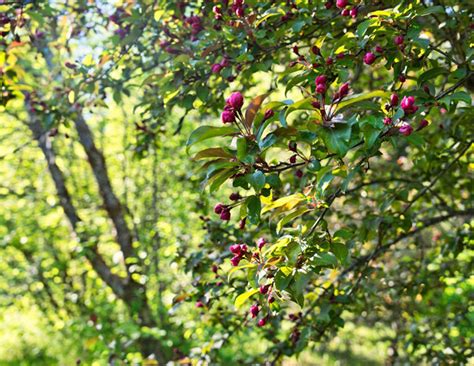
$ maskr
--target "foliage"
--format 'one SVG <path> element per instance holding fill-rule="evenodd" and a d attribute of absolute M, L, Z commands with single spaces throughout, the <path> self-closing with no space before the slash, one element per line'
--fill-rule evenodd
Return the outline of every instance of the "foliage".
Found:
<path fill-rule="evenodd" d="M 468 2 L 390 1 L 191 1 L 137 0 L 112 3 L 83 1 L 71 3 L 21 1 L 2 6 L 0 58 L 4 123 L 0 223 L 3 272 L 7 274 L 1 284 L 2 305 L 17 304 L 19 295 L 27 290 L 52 328 L 82 341 L 69 347 L 85 363 L 120 360 L 135 364 L 144 358 L 195 364 L 277 364 L 288 356 L 326 353 L 355 364 L 370 362 L 363 351 L 345 357 L 334 337 L 367 337 L 367 343 L 386 348 L 385 363 L 466 364 L 472 356 L 472 224 L 472 161 L 473 19 Z M 40 355 L 42 362 L 52 362 L 49 355 Z M 378 329 L 379 339 L 366 329 Z"/>

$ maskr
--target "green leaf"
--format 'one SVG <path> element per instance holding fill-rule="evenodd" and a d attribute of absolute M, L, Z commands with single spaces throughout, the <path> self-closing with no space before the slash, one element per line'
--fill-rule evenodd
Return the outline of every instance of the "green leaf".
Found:
<path fill-rule="evenodd" d="M 243 161 L 245 159 L 247 152 L 247 141 L 245 137 L 242 137 L 237 140 L 237 158 L 241 161 Z"/>
<path fill-rule="evenodd" d="M 217 127 L 211 126 L 201 126 L 192 132 L 188 140 L 186 145 L 188 148 L 194 144 L 205 140 L 211 138 L 219 136 L 225 136 L 234 134 L 238 132 L 236 128 L 232 126 Z"/>
<path fill-rule="evenodd" d="M 315 255 L 313 260 L 312 261 L 312 262 L 315 266 L 332 267 L 337 265 L 337 259 L 335 255 L 331 253 L 321 253 Z"/>
<path fill-rule="evenodd" d="M 294 207 L 300 202 L 305 199 L 305 196 L 300 193 L 299 193 L 288 196 L 284 197 L 283 197 L 274 201 L 270 204 L 264 207 L 262 211 L 262 214 L 274 209 L 277 208 L 287 205 L 291 208 L 287 208 L 289 209 L 293 208 Z"/>
<path fill-rule="evenodd" d="M 235 169 L 227 169 L 221 172 L 220 172 L 213 177 L 212 182 L 209 189 L 211 193 L 217 191 L 222 184 L 231 176 L 235 173 Z"/>
<path fill-rule="evenodd" d="M 319 126 L 318 131 L 326 146 L 329 151 L 338 155 L 342 157 L 346 154 L 349 149 L 348 141 L 350 140 L 351 132 L 351 126 L 347 125 L 339 125 L 334 128 Z"/>
<path fill-rule="evenodd" d="M 421 74 L 418 78 L 418 85 L 422 85 L 426 83 L 428 81 L 430 81 L 440 75 L 449 73 L 449 70 L 446 69 L 442 67 L 436 67 L 434 68 L 429 70 Z"/>
<path fill-rule="evenodd" d="M 225 150 L 222 148 L 208 148 L 197 153 L 193 158 L 194 160 L 198 160 L 208 158 L 220 157 L 223 158 L 233 158 L 233 155 L 229 152 Z"/>
<path fill-rule="evenodd" d="M 304 306 L 304 294 L 306 287 L 309 282 L 311 278 L 311 273 L 299 271 L 295 274 L 293 283 L 288 291 L 295 302 L 302 307 Z"/>
<path fill-rule="evenodd" d="M 301 216 L 305 214 L 307 212 L 311 210 L 306 207 L 302 207 L 284 217 L 278 222 L 276 230 L 278 234 L 279 233 L 280 233 L 283 226 L 296 218 Z"/>
<path fill-rule="evenodd" d="M 257 193 L 264 187 L 265 183 L 265 175 L 262 171 L 258 170 L 255 171 L 255 172 L 247 176 L 247 181 L 250 183 Z"/>
<path fill-rule="evenodd" d="M 248 212 L 248 219 L 250 223 L 254 224 L 258 224 L 259 220 L 260 220 L 261 204 L 259 197 L 254 195 L 247 198 L 246 203 L 247 208 Z"/>
<path fill-rule="evenodd" d="M 257 289 L 252 289 L 241 294 L 237 297 L 235 301 L 234 306 L 238 309 L 251 297 L 255 294 L 259 292 L 259 290 Z"/>
<path fill-rule="evenodd" d="M 341 264 L 345 264 L 349 251 L 346 245 L 342 243 L 334 242 L 331 245 L 331 250 L 337 258 Z"/>
<path fill-rule="evenodd" d="M 275 286 L 277 290 L 282 291 L 286 289 L 290 283 L 292 279 L 292 271 L 293 271 L 291 267 L 281 267 L 275 276 Z"/>
<path fill-rule="evenodd" d="M 372 92 L 367 93 L 355 94 L 351 96 L 346 98 L 341 102 L 339 104 L 337 108 L 338 113 L 339 112 L 353 105 L 366 100 L 369 99 L 377 98 L 379 97 L 388 98 L 390 94 L 388 91 L 377 90 Z"/>
<path fill-rule="evenodd" d="M 441 14 L 445 13 L 444 9 L 442 6 L 438 5 L 434 6 L 429 6 L 426 8 L 424 8 L 416 13 L 419 16 L 426 16 L 426 15 L 438 13 Z"/>

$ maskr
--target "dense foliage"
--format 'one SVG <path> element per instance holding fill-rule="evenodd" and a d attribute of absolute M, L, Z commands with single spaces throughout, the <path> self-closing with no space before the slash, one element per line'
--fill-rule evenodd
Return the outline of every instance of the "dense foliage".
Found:
<path fill-rule="evenodd" d="M 2 140 L 0 196 L 1 265 L 0 298 L 3 324 L 19 317 L 35 318 L 42 333 L 33 341 L 19 329 L 8 330 L 22 339 L 0 358 L 7 364 L 69 364 L 75 360 L 87 364 L 275 364 L 300 357 L 298 363 L 344 361 L 349 364 L 466 364 L 472 358 L 474 280 L 472 276 L 474 208 L 472 199 L 474 22 L 472 5 L 465 1 L 345 1 L 282 0 L 184 1 L 144 0 L 59 2 L 24 1 L 2 2 L 0 50 Z M 60 345 L 56 349 L 37 339 L 47 337 Z M 365 349 L 380 348 L 380 356 L 359 349 Z"/>

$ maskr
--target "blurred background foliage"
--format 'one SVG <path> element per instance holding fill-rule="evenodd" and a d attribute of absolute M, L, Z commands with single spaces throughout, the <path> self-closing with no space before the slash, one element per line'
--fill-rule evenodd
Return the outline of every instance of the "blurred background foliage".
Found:
<path fill-rule="evenodd" d="M 474 280 L 472 276 L 472 136 L 472 5 L 467 2 L 356 1 L 362 18 L 347 21 L 320 1 L 246 1 L 246 12 L 256 11 L 244 27 L 216 22 L 212 8 L 222 3 L 210 1 L 24 1 L 0 2 L 1 127 L 0 132 L 0 365 L 87 365 L 158 364 L 146 355 L 150 342 L 161 350 L 156 359 L 181 364 L 271 364 L 275 353 L 287 365 L 468 364 L 472 357 Z M 435 108 L 422 111 L 430 120 L 430 128 L 406 138 L 378 144 L 368 167 L 354 173 L 354 187 L 375 180 L 357 194 L 343 197 L 326 219 L 326 231 L 348 230 L 349 260 L 369 255 L 375 246 L 377 220 L 393 217 L 458 154 L 462 153 L 431 194 L 417 202 L 403 219 L 390 221 L 397 236 L 417 226 L 417 218 L 465 210 L 470 216 L 441 224 L 410 238 L 360 273 L 361 283 L 355 275 L 342 282 L 333 295 L 344 294 L 360 287 L 344 306 L 317 302 L 294 340 L 294 315 L 305 309 L 283 295 L 274 308 L 270 325 L 258 329 L 234 303 L 236 296 L 255 287 L 252 273 L 231 270 L 229 244 L 245 242 L 252 247 L 260 236 L 277 241 L 275 218 L 268 215 L 240 231 L 237 213 L 230 223 L 224 223 L 211 214 L 214 203 L 226 201 L 235 188 L 228 183 L 214 193 L 202 188 L 202 172 L 186 147 L 189 136 L 200 125 L 221 126 L 218 115 L 231 91 L 243 90 L 247 106 L 251 98 L 273 90 L 268 103 L 301 98 L 301 87 L 313 84 L 316 73 L 329 72 L 337 82 L 351 81 L 354 92 L 410 90 L 419 100 L 430 104 L 434 96 L 443 96 Z M 400 54 L 386 57 L 395 66 L 367 69 L 357 57 L 370 44 L 380 42 L 385 48 L 401 26 L 405 26 L 414 59 L 400 61 Z M 132 239 L 130 244 L 135 254 L 126 259 L 98 179 L 100 173 L 107 173 Z M 312 44 L 320 45 L 325 60 L 343 51 L 355 56 L 308 72 L 298 65 L 288 65 L 297 59 L 290 49 L 296 43 L 307 56 Z M 64 213 L 64 200 L 49 170 L 40 142 L 51 149 L 80 222 L 72 229 Z M 104 156 L 108 170 L 94 171 L 77 122 L 80 115 L 88 124 L 96 147 Z M 336 278 L 343 266 L 318 267 L 320 277 L 305 287 L 306 300 L 317 300 L 317 290 Z M 281 174 L 281 186 L 273 192 L 283 197 L 302 190 L 318 174 L 309 172 L 301 182 L 292 174 Z M 350 113 L 382 121 L 385 99 L 365 103 Z M 283 234 L 298 237 L 316 218 L 307 216 L 292 221 Z M 120 284 L 116 289 L 97 272 L 97 251 Z M 283 134 L 271 156 L 273 162 L 288 160 L 287 139 L 294 139 Z M 286 122 L 297 129 L 306 130 L 307 110 L 299 108 Z M 212 64 L 223 61 L 225 55 L 232 63 L 217 74 L 211 72 Z M 363 23 L 367 14 L 380 11 L 381 23 Z M 201 18 L 195 27 L 185 20 L 197 14 Z M 358 43 L 346 34 L 349 28 L 363 40 Z M 346 161 L 354 162 L 359 153 L 349 152 Z M 318 140 L 321 154 L 332 149 Z M 216 147 L 215 142 L 204 141 L 201 148 Z M 339 168 L 345 165 L 343 157 L 332 162 Z M 433 57 L 431 43 L 441 51 Z M 36 137 L 34 123 L 42 132 Z M 119 296 L 122 284 L 127 294 Z"/>

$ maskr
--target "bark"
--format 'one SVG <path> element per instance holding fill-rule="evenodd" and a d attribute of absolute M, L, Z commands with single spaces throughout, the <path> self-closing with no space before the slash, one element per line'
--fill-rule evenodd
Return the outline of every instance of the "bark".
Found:
<path fill-rule="evenodd" d="M 76 124 L 82 145 L 86 151 L 90 164 L 95 176 L 104 205 L 108 215 L 113 223 L 117 234 L 117 239 L 126 260 L 134 255 L 131 233 L 126 223 L 123 208 L 113 191 L 108 175 L 104 157 L 94 144 L 91 132 L 83 118 L 79 116 L 76 120 Z M 146 288 L 132 279 L 128 266 L 127 268 L 128 276 L 124 278 L 114 274 L 98 251 L 97 244 L 91 244 L 85 250 L 86 257 L 97 274 L 112 290 L 115 295 L 126 303 L 132 315 L 137 316 L 139 325 L 149 327 L 155 327 L 156 323 L 154 319 L 146 297 Z M 34 113 L 30 113 L 29 127 L 47 162 L 49 172 L 53 180 L 60 203 L 71 226 L 73 231 L 82 244 L 90 242 L 87 232 L 77 226 L 81 220 L 73 203 L 69 192 L 66 186 L 64 174 L 56 163 L 55 154 L 48 135 L 43 129 L 40 120 Z M 145 357 L 154 354 L 161 363 L 166 359 L 163 350 L 157 341 L 144 335 L 139 341 L 141 350 Z M 27 101 L 27 108 L 30 109 Z"/>

